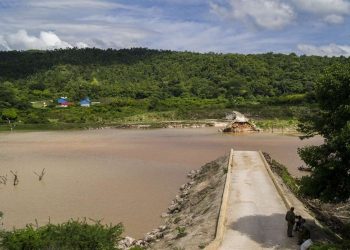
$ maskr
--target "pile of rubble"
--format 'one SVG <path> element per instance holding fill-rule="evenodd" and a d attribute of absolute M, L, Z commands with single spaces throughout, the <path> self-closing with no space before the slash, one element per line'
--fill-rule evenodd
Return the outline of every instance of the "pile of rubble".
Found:
<path fill-rule="evenodd" d="M 251 121 L 242 114 L 236 111 L 233 111 L 233 112 L 225 117 L 227 118 L 225 119 L 230 120 L 230 123 L 221 131 L 223 132 L 236 133 L 249 132 L 253 132 L 260 131 Z"/>

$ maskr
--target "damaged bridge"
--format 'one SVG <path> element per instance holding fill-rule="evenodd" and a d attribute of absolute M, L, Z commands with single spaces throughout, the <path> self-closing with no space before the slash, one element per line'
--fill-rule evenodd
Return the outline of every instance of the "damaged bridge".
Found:
<path fill-rule="evenodd" d="M 296 241 L 292 238 L 288 238 L 286 234 L 285 214 L 288 209 L 287 201 L 282 196 L 278 187 L 274 181 L 271 171 L 264 158 L 261 152 L 253 151 L 231 151 L 229 167 L 217 229 L 217 235 L 215 240 L 205 249 L 237 250 L 282 249 L 297 249 Z"/>

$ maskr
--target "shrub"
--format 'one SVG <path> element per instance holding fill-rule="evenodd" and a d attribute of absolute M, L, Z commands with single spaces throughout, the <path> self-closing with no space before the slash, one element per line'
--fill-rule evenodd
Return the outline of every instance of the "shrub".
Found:
<path fill-rule="evenodd" d="M 0 248 L 11 250 L 23 249 L 27 250 L 42 249 L 68 249 L 72 250 L 79 249 L 116 249 L 115 245 L 120 239 L 123 229 L 122 224 L 114 225 L 103 225 L 99 222 L 95 222 L 94 224 L 89 224 L 84 220 L 70 220 L 70 221 L 60 224 L 55 225 L 50 223 L 41 227 L 33 227 L 33 225 L 28 225 L 22 229 L 15 229 L 11 231 L 0 231 Z"/>
<path fill-rule="evenodd" d="M 350 243 L 349 241 L 345 241 L 345 242 L 338 244 L 325 244 L 319 243 L 312 246 L 311 246 L 310 250 L 341 250 L 350 249 Z"/>
<path fill-rule="evenodd" d="M 187 235 L 186 228 L 184 227 L 177 227 L 176 230 L 177 230 L 177 234 L 176 238 L 181 238 Z"/>

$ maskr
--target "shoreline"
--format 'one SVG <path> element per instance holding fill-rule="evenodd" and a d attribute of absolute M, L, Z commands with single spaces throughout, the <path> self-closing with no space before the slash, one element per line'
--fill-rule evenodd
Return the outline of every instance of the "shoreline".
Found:
<path fill-rule="evenodd" d="M 219 119 L 207 119 L 203 120 L 177 120 L 167 121 L 136 123 L 125 123 L 99 124 L 77 124 L 73 123 L 65 124 L 24 124 L 16 125 L 12 132 L 7 125 L 0 125 L 0 133 L 23 132 L 37 132 L 60 131 L 70 131 L 93 130 L 116 129 L 138 129 L 142 130 L 153 129 L 159 129 L 166 128 L 171 129 L 175 128 L 192 129 L 200 128 L 213 127 L 220 129 L 226 127 L 230 122 L 230 121 Z M 261 128 L 260 127 L 260 131 L 256 133 L 279 134 L 287 136 L 299 136 L 303 135 L 296 130 L 295 126 L 287 126 L 285 127 Z M 241 134 L 239 133 L 225 133 L 228 134 Z"/>

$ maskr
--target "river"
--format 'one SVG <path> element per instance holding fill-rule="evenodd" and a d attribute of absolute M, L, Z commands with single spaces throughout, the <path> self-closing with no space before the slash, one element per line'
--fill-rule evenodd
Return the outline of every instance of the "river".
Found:
<path fill-rule="evenodd" d="M 297 168 L 302 162 L 297 155 L 297 148 L 306 145 L 322 143 L 322 138 L 318 137 L 307 140 L 300 141 L 298 137 L 259 133 L 242 135 L 224 135 L 217 132 L 217 128 L 203 128 L 199 129 L 172 129 L 134 130 L 112 129 L 77 131 L 0 133 L 0 175 L 8 175 L 7 185 L 0 184 L 0 211 L 4 212 L 3 226 L 7 228 L 22 227 L 37 220 L 41 225 L 47 222 L 62 222 L 72 218 L 84 218 L 103 219 L 103 223 L 114 223 L 123 222 L 126 228 L 126 233 L 136 238 L 142 237 L 144 233 L 156 227 L 162 222 L 160 214 L 164 212 L 178 191 L 178 187 L 187 181 L 186 174 L 193 169 L 197 169 L 204 164 L 229 152 L 230 148 L 238 150 L 262 150 L 270 153 L 274 158 L 287 165 L 292 175 L 299 175 Z M 17 171 L 20 183 L 16 186 L 12 185 L 13 178 L 9 170 Z M 40 173 L 44 167 L 47 173 L 40 182 L 34 172 Z"/>

